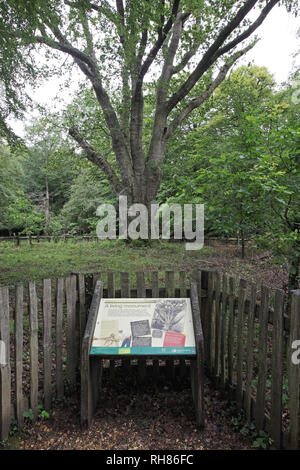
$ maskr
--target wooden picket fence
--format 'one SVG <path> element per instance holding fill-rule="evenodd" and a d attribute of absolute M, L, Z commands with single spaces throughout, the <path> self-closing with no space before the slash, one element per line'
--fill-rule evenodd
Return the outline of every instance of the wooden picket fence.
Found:
<path fill-rule="evenodd" d="M 191 274 L 197 282 L 205 344 L 205 361 L 207 374 L 224 393 L 228 393 L 239 409 L 244 409 L 247 419 L 255 422 L 258 429 L 268 431 L 278 448 L 299 448 L 299 400 L 300 366 L 291 363 L 292 343 L 300 337 L 300 291 L 294 291 L 289 315 L 285 313 L 286 300 L 283 292 L 263 286 L 259 289 L 246 281 L 233 279 L 212 270 L 189 273 L 183 271 L 120 273 L 75 273 L 68 277 L 12 287 L 0 287 L 0 339 L 5 345 L 6 361 L 0 365 L 0 439 L 6 438 L 14 420 L 21 429 L 24 421 L 24 411 L 31 409 L 34 419 L 38 417 L 39 409 L 50 410 L 54 399 L 66 398 L 78 389 L 80 349 L 85 328 L 87 315 L 96 281 L 101 277 L 104 297 L 190 297 L 189 287 Z M 176 367 L 167 360 L 174 374 L 181 373 L 189 364 L 184 360 Z M 158 360 L 148 365 L 155 371 L 159 367 Z M 141 360 L 139 369 L 145 374 L 145 361 Z M 114 373 L 115 361 L 111 361 L 110 370 Z M 124 362 L 128 368 L 128 358 Z"/>
<path fill-rule="evenodd" d="M 104 273 L 76 273 L 65 278 L 55 279 L 46 279 L 41 282 L 31 282 L 27 285 L 18 285 L 14 287 L 0 287 L 0 339 L 5 345 L 6 361 L 0 365 L 0 440 L 8 436 L 12 422 L 16 422 L 21 429 L 24 422 L 24 413 L 30 409 L 35 420 L 38 416 L 39 409 L 49 411 L 54 399 L 62 399 L 77 390 L 79 375 L 79 363 L 81 343 L 86 324 L 87 315 L 96 281 L 101 278 L 104 286 L 103 295 L 108 298 L 147 297 L 189 297 L 189 280 L 185 272 L 178 273 L 178 287 L 175 286 L 175 272 L 168 271 L 167 273 L 131 273 L 124 272 L 117 274 L 113 272 Z M 182 360 L 176 369 L 179 375 L 183 377 L 189 361 Z M 138 360 L 138 370 L 141 375 L 145 374 L 146 360 Z M 110 375 L 114 374 L 115 361 L 105 361 L 110 370 Z M 151 365 L 154 373 L 158 371 L 159 361 L 152 361 Z M 174 364 L 167 360 L 168 373 Z M 128 368 L 128 359 L 123 361 Z M 171 375 L 176 373 L 173 368 Z"/>
<path fill-rule="evenodd" d="M 291 292 L 289 314 L 286 308 L 287 300 L 282 290 L 270 288 L 264 285 L 258 286 L 243 279 L 238 280 L 222 275 L 218 271 L 202 272 L 202 285 L 207 293 L 202 304 L 202 323 L 204 332 L 205 358 L 208 375 L 214 380 L 216 386 L 228 394 L 236 403 L 238 409 L 243 409 L 248 422 L 254 421 L 257 429 L 267 431 L 274 442 L 275 448 L 299 449 L 300 375 L 300 364 L 293 364 L 291 359 L 293 342 L 300 339 L 300 290 Z"/>

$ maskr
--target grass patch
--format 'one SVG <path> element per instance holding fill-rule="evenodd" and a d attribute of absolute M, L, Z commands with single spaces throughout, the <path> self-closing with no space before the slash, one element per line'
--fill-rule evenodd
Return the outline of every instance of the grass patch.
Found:
<path fill-rule="evenodd" d="M 205 246 L 202 250 L 186 251 L 184 243 L 177 243 L 156 241 L 150 246 L 134 243 L 128 244 L 121 240 L 107 241 L 81 241 L 77 243 L 70 241 L 35 243 L 31 246 L 26 244 L 17 247 L 10 244 L 0 243 L 0 285 L 13 285 L 31 280 L 35 280 L 47 278 L 55 278 L 67 275 L 75 271 L 105 271 L 109 270 L 118 271 L 133 271 L 142 270 L 146 271 L 159 270 L 182 270 L 190 271 L 198 265 L 198 260 L 214 255 L 214 249 Z"/>

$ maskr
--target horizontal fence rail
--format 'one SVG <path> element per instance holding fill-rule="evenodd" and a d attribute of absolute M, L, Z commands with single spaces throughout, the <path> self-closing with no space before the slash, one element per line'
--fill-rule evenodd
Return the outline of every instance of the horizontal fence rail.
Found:
<path fill-rule="evenodd" d="M 31 245 L 38 243 L 45 242 L 52 242 L 57 243 L 60 241 L 65 242 L 94 241 L 102 241 L 95 235 L 83 235 L 64 234 L 62 235 L 32 235 L 0 236 L 0 242 L 8 242 L 19 246 L 24 243 Z M 241 244 L 241 240 L 237 238 L 225 238 L 211 237 L 205 236 L 205 245 L 209 246 L 212 245 L 218 244 L 227 245 L 225 244 L 239 245 Z M 244 240 L 245 244 L 253 243 L 253 241 L 249 240 Z M 171 237 L 170 241 L 174 241 L 178 242 L 181 240 L 173 240 Z"/>
<path fill-rule="evenodd" d="M 66 277 L 10 287 L 0 287 L 0 339 L 5 349 L 5 360 L 0 362 L 0 440 L 7 437 L 12 424 L 23 427 L 24 413 L 36 419 L 42 410 L 50 410 L 54 400 L 66 397 L 78 390 L 80 351 L 89 307 L 97 280 L 101 279 L 103 286 L 103 298 L 133 297 L 190 297 L 190 277 L 197 281 L 204 338 L 205 360 L 206 371 L 217 387 L 233 399 L 239 409 L 243 409 L 248 420 L 255 422 L 257 428 L 269 432 L 277 448 L 299 449 L 299 402 L 300 366 L 291 362 L 294 341 L 300 340 L 300 291 L 293 291 L 289 303 L 283 292 L 229 277 L 213 270 L 199 271 L 188 274 L 184 271 L 122 273 L 78 272 Z M 135 363 L 141 376 L 145 376 L 150 366 L 155 378 L 164 365 L 158 360 L 150 361 L 140 360 Z M 189 361 L 181 360 L 164 368 L 170 376 L 184 377 L 189 366 Z M 112 377 L 120 361 L 105 360 L 105 366 Z M 127 368 L 131 361 L 127 358 L 122 363 Z M 287 313 L 286 305 L 291 305 Z"/>

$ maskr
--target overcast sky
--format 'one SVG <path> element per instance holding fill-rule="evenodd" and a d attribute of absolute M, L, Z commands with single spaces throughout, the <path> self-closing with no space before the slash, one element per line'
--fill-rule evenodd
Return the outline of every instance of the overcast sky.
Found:
<path fill-rule="evenodd" d="M 300 54 L 296 60 L 291 56 L 298 50 L 300 50 L 300 38 L 297 38 L 297 32 L 300 28 L 300 20 L 287 13 L 285 7 L 275 7 L 270 13 L 257 31 L 257 33 L 261 39 L 257 45 L 241 60 L 240 60 L 237 65 L 246 64 L 250 62 L 260 66 L 266 66 L 273 75 L 278 83 L 285 81 L 292 70 L 300 66 Z M 39 103 L 43 105 L 49 105 L 56 102 L 55 97 L 58 91 L 59 80 L 53 79 L 34 93 L 33 97 Z M 24 125 L 21 121 L 10 121 L 10 123 L 16 133 L 21 136 L 23 135 Z M 69 103 L 71 99 L 70 92 L 65 91 L 65 101 Z"/>
<path fill-rule="evenodd" d="M 297 59 L 297 64 L 292 57 L 293 53 L 300 49 L 300 38 L 297 39 L 297 30 L 300 29 L 300 19 L 288 14 L 284 7 L 274 7 L 271 11 L 263 23 L 256 32 L 262 38 L 257 45 L 248 53 L 240 63 L 247 63 L 251 61 L 260 66 L 266 66 L 273 75 L 278 83 L 282 82 L 286 80 L 294 65 L 300 67 L 300 54 Z"/>

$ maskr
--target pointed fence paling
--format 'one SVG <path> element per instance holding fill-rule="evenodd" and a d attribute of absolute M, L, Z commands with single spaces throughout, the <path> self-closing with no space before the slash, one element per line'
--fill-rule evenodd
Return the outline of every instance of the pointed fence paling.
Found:
<path fill-rule="evenodd" d="M 7 438 L 12 425 L 22 428 L 25 419 L 37 419 L 41 410 L 50 411 L 54 400 L 66 397 L 77 390 L 81 346 L 86 324 L 87 315 L 93 292 L 97 279 L 101 278 L 104 286 L 104 297 L 116 298 L 141 297 L 189 296 L 188 279 L 185 272 L 175 273 L 171 270 L 166 273 L 157 272 L 145 273 L 140 271 L 136 273 L 121 272 L 95 273 L 80 272 L 60 279 L 47 279 L 13 287 L 0 287 L 0 339 L 4 346 L 6 356 L 0 367 L 0 440 Z M 132 361 L 124 359 L 123 366 L 137 365 L 139 375 L 143 380 L 151 364 L 154 377 L 159 378 L 161 361 L 153 360 L 149 365 L 145 359 Z M 176 370 L 183 378 L 186 373 L 186 361 L 182 360 Z M 112 376 L 118 361 L 106 361 Z M 170 374 L 174 376 L 173 363 L 169 361 Z"/>
<path fill-rule="evenodd" d="M 265 285 L 259 286 L 242 279 L 238 281 L 232 278 L 223 277 L 217 272 L 201 272 L 208 280 L 208 290 L 203 309 L 203 322 L 207 372 L 217 387 L 227 392 L 237 408 L 244 410 L 246 419 L 255 423 L 257 429 L 267 431 L 272 439 L 276 448 L 300 449 L 299 436 L 300 365 L 292 362 L 293 343 L 295 348 L 295 341 L 300 340 L 300 290 L 291 292 L 291 309 L 288 314 L 285 309 L 286 301 L 284 292 L 278 289 L 271 289 Z"/>
<path fill-rule="evenodd" d="M 206 370 L 216 386 L 230 395 L 240 409 L 244 410 L 247 421 L 254 421 L 258 429 L 269 432 L 277 448 L 299 449 L 299 401 L 300 365 L 292 363 L 291 358 L 295 341 L 300 340 L 300 291 L 292 291 L 290 313 L 286 314 L 284 308 L 286 301 L 283 291 L 271 289 L 221 274 L 213 270 L 198 270 L 192 273 L 170 271 L 165 272 L 77 273 L 64 278 L 34 282 L 14 288 L 0 287 L 0 339 L 4 345 L 6 356 L 0 367 L 0 440 L 7 437 L 14 419 L 20 428 L 30 409 L 33 417 L 37 418 L 41 409 L 50 410 L 54 399 L 62 399 L 75 391 L 77 387 L 81 345 L 86 323 L 87 314 L 96 281 L 101 278 L 103 285 L 103 296 L 107 298 L 130 297 L 189 297 L 190 277 L 194 278 L 197 283 L 204 337 L 205 359 Z M 151 371 L 155 381 L 162 372 L 161 361 L 131 360 L 127 358 L 121 362 L 126 367 L 136 365 L 141 381 Z M 188 361 L 181 359 L 178 364 L 168 360 L 166 370 L 171 379 L 176 375 L 183 378 L 189 365 Z M 121 361 L 105 361 L 112 377 Z"/>

